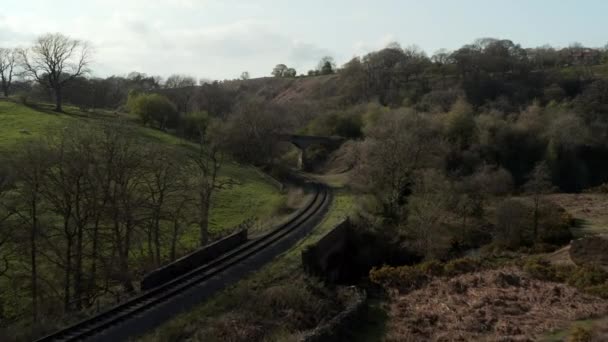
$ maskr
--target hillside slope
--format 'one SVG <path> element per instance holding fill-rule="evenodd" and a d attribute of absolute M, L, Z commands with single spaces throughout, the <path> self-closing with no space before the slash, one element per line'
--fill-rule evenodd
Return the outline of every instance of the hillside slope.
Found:
<path fill-rule="evenodd" d="M 236 226 L 246 219 L 253 217 L 262 220 L 272 217 L 277 207 L 283 202 L 283 196 L 277 188 L 265 179 L 253 168 L 230 162 L 224 165 L 221 171 L 221 176 L 234 178 L 238 184 L 219 192 L 214 201 L 210 221 L 211 230 L 216 232 Z M 9 154 L 26 141 L 44 136 L 71 123 L 81 121 L 92 121 L 96 119 L 115 119 L 117 115 L 102 112 L 90 113 L 82 112 L 72 107 L 67 107 L 65 115 L 50 110 L 43 105 L 32 107 L 0 99 L 0 154 Z M 146 140 L 191 148 L 191 144 L 174 136 L 150 128 L 138 127 L 137 132 Z"/>

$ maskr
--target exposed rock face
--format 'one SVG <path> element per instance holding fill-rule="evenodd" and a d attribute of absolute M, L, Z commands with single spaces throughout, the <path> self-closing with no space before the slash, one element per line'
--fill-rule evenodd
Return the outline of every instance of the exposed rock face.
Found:
<path fill-rule="evenodd" d="M 587 237 L 576 240 L 571 243 L 570 254 L 571 259 L 578 265 L 591 264 L 597 264 L 608 270 L 608 237 L 604 236 L 594 236 L 590 237 Z"/>

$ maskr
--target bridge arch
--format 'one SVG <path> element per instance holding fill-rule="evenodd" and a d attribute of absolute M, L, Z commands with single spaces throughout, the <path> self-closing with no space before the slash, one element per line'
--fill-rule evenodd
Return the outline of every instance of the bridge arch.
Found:
<path fill-rule="evenodd" d="M 345 138 L 330 136 L 328 137 L 322 136 L 292 135 L 281 135 L 280 140 L 289 142 L 297 148 L 299 152 L 298 159 L 298 169 L 305 170 L 309 170 L 312 165 L 307 155 L 307 149 L 311 146 L 316 145 L 320 145 L 330 149 L 337 149 L 345 142 Z"/>

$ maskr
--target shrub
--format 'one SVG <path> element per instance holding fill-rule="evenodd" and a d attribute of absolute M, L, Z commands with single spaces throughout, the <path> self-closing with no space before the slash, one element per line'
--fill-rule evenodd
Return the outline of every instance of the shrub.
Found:
<path fill-rule="evenodd" d="M 547 261 L 540 258 L 530 258 L 523 266 L 523 270 L 527 273 L 534 278 L 541 280 L 550 281 L 556 281 L 557 279 L 556 269 Z"/>
<path fill-rule="evenodd" d="M 604 284 L 608 279 L 608 273 L 596 265 L 589 265 L 581 267 L 575 269 L 567 280 L 567 283 L 570 285 L 581 289 L 602 284 Z"/>
<path fill-rule="evenodd" d="M 329 302 L 313 293 L 322 291 L 322 286 L 318 284 L 312 286 L 317 288 L 311 288 L 301 283 L 298 284 L 289 284 L 273 286 L 268 288 L 261 292 L 253 302 L 250 308 L 255 317 L 263 317 L 269 319 L 277 319 L 289 314 L 292 319 L 294 326 L 289 328 L 297 330 L 310 328 L 318 324 L 318 318 L 329 312 L 331 307 Z"/>
<path fill-rule="evenodd" d="M 590 193 L 597 193 L 608 194 L 608 183 L 604 183 L 600 185 L 592 188 L 587 189 L 583 192 Z"/>
<path fill-rule="evenodd" d="M 328 114 L 317 117 L 310 122 L 306 128 L 305 133 L 313 135 L 329 136 L 338 135 L 346 138 L 357 139 L 363 136 L 362 128 L 363 126 L 362 118 L 359 112 L 333 112 Z"/>
<path fill-rule="evenodd" d="M 530 253 L 539 253 L 553 251 L 555 247 L 567 244 L 572 238 L 570 227 L 575 220 L 564 209 L 552 203 L 545 201 L 542 202 L 539 210 L 539 229 L 537 239 L 534 241 L 533 230 L 533 224 L 531 220 L 533 209 L 531 205 L 523 201 L 511 199 L 507 199 L 500 204 L 496 211 L 496 229 L 495 242 L 503 248 Z"/>
<path fill-rule="evenodd" d="M 608 283 L 603 283 L 605 284 L 590 286 L 584 289 L 584 292 L 604 299 L 608 299 Z"/>
<path fill-rule="evenodd" d="M 370 280 L 374 283 L 378 284 L 385 288 L 397 289 L 401 292 L 406 292 L 418 288 L 428 281 L 429 277 L 422 272 L 419 268 L 411 266 L 407 266 L 393 267 L 384 265 L 380 268 L 373 268 L 370 272 Z"/>
<path fill-rule="evenodd" d="M 530 240 L 530 235 L 529 233 L 531 225 L 529 217 L 529 209 L 520 201 L 512 199 L 507 199 L 501 203 L 496 210 L 496 225 L 497 233 L 495 239 L 496 243 L 500 246 L 507 249 L 516 249 L 526 244 L 526 242 Z"/>
<path fill-rule="evenodd" d="M 580 327 L 576 327 L 570 334 L 568 337 L 567 341 L 570 342 L 588 342 L 592 340 L 592 334 L 590 330 L 586 328 Z"/>
<path fill-rule="evenodd" d="M 561 265 L 552 265 L 546 260 L 537 257 L 528 259 L 523 266 L 523 270 L 534 278 L 541 280 L 547 281 L 564 282 L 571 286 L 575 287 L 586 293 L 603 298 L 608 299 L 608 273 L 599 267 L 594 265 L 581 267 Z"/>
<path fill-rule="evenodd" d="M 481 265 L 480 262 L 474 259 L 469 258 L 465 258 L 455 259 L 450 261 L 445 264 L 444 269 L 446 275 L 453 276 L 459 275 L 461 274 L 474 272 L 480 269 Z"/>
<path fill-rule="evenodd" d="M 422 96 L 416 107 L 418 110 L 428 112 L 448 112 L 454 104 L 458 99 L 461 94 L 459 92 L 452 90 L 434 90 Z"/>
<path fill-rule="evenodd" d="M 573 218 L 565 209 L 547 201 L 541 202 L 539 226 L 539 242 L 554 245 L 564 245 L 570 242 L 572 238 L 572 235 L 570 229 L 574 222 Z"/>
<path fill-rule="evenodd" d="M 313 165 L 317 164 L 321 162 L 327 158 L 330 152 L 325 146 L 318 144 L 314 144 L 310 146 L 309 146 L 306 151 L 306 155 L 308 162 L 309 163 Z"/>
<path fill-rule="evenodd" d="M 130 92 L 127 106 L 132 113 L 140 117 L 144 125 L 150 123 L 154 123 L 159 129 L 172 128 L 176 127 L 179 119 L 179 115 L 175 106 L 167 97 L 159 94 L 142 94 L 135 92 Z"/>
<path fill-rule="evenodd" d="M 429 276 L 435 277 L 444 275 L 444 264 L 436 260 L 430 260 L 417 265 L 418 269 L 423 273 Z"/>
<path fill-rule="evenodd" d="M 560 248 L 560 246 L 548 243 L 542 242 L 541 242 L 534 244 L 530 249 L 530 254 L 548 253 L 552 252 Z"/>

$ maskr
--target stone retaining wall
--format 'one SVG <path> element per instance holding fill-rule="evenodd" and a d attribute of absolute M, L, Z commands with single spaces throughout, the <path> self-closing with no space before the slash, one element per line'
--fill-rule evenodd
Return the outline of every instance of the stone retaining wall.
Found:
<path fill-rule="evenodd" d="M 145 275 L 141 281 L 141 291 L 145 291 L 161 285 L 167 282 L 191 271 L 207 263 L 225 253 L 239 246 L 247 241 L 247 230 L 243 229 L 224 238 L 212 243 L 193 252 L 153 271 Z"/>
<path fill-rule="evenodd" d="M 300 340 L 300 342 L 318 342 L 341 341 L 346 341 L 350 333 L 366 313 L 367 307 L 367 296 L 366 292 L 353 286 L 354 296 L 347 304 L 345 309 L 336 316 L 326 323 L 304 334 L 304 335 Z"/>
<path fill-rule="evenodd" d="M 349 256 L 346 253 L 351 225 L 348 218 L 335 227 L 315 244 L 308 247 L 301 253 L 302 261 L 305 272 L 311 275 L 321 278 L 330 283 L 334 283 L 340 279 L 343 264 Z"/>

